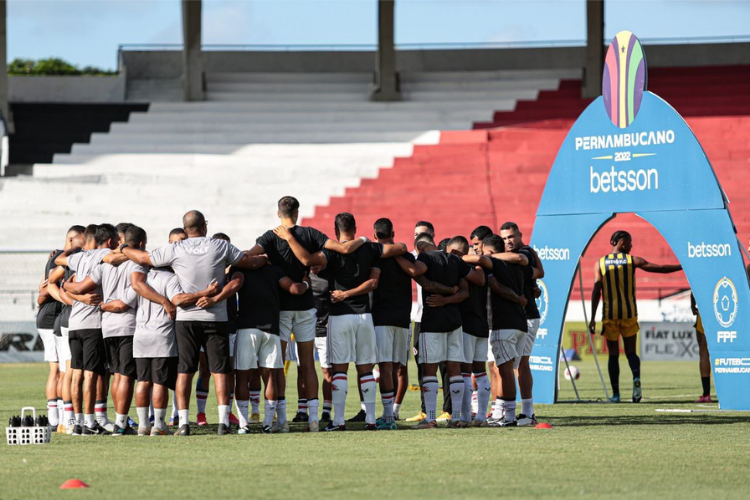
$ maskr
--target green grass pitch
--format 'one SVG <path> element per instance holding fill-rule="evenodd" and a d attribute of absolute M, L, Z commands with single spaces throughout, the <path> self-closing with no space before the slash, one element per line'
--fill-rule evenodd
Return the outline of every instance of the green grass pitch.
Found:
<path fill-rule="evenodd" d="M 51 444 L 39 446 L 0 446 L 0 498 L 205 498 L 436 498 L 547 497 L 746 498 L 750 493 L 750 415 L 734 412 L 663 413 L 655 409 L 714 410 L 718 405 L 697 405 L 692 402 L 699 394 L 700 384 L 697 363 L 644 362 L 642 367 L 644 395 L 643 403 L 537 405 L 538 419 L 554 426 L 549 431 L 529 428 L 413 431 L 403 420 L 397 432 L 363 432 L 359 426 L 346 433 L 308 435 L 293 424 L 290 434 L 215 436 L 215 426 L 198 429 L 192 437 L 78 437 L 53 435 Z M 0 364 L 0 419 L 3 424 L 24 405 L 45 408 L 44 386 L 47 370 L 45 364 Z M 576 362 L 582 373 L 578 388 L 583 399 L 601 399 L 603 392 L 592 361 Z M 402 419 L 415 414 L 419 404 L 418 392 L 408 392 L 401 413 Z M 73 477 L 89 483 L 89 489 L 58 491 L 59 485 Z M 359 405 L 352 376 L 347 411 L 353 416 Z M 289 416 L 296 410 L 296 384 L 289 383 Z M 209 422 L 217 421 L 213 387 L 207 410 Z M 570 384 L 563 380 L 560 400 L 574 399 Z M 623 382 L 629 374 L 626 361 L 622 359 Z M 293 367 L 289 374 L 291 383 L 297 379 Z M 412 364 L 412 381 L 417 373 Z"/>

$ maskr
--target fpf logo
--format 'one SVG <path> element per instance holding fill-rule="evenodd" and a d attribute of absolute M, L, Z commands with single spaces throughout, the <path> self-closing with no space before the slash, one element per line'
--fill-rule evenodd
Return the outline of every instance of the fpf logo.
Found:
<path fill-rule="evenodd" d="M 713 308 L 717 322 L 724 328 L 728 328 L 734 323 L 738 310 L 738 300 L 736 287 L 730 279 L 723 277 L 716 284 L 713 296 Z"/>
<path fill-rule="evenodd" d="M 539 311 L 540 315 L 540 326 L 544 324 L 545 321 L 548 314 L 548 292 L 547 288 L 545 284 L 542 280 L 537 280 L 537 285 L 541 291 L 540 296 L 535 299 L 536 305 Z"/>

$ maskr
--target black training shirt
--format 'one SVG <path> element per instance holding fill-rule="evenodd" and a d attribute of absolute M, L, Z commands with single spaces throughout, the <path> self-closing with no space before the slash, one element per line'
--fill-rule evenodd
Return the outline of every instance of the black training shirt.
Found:
<path fill-rule="evenodd" d="M 238 291 L 239 301 L 237 320 L 238 329 L 254 328 L 272 334 L 279 335 L 280 295 L 281 289 L 278 282 L 287 276 L 278 266 L 268 265 L 255 270 L 247 270 L 233 267 L 230 271 L 231 275 L 238 271 L 244 274 L 244 282 L 242 288 Z"/>
<path fill-rule="evenodd" d="M 527 319 L 536 319 L 540 318 L 540 314 L 536 304 L 534 293 L 534 288 L 537 282 L 532 278 L 527 278 L 524 282 L 524 295 L 527 300 L 527 303 L 525 307 L 525 311 Z M 533 251 L 528 245 L 520 249 L 519 253 L 524 255 L 528 258 L 529 262 L 527 267 L 531 268 L 537 266 L 537 260 Z"/>
<path fill-rule="evenodd" d="M 36 321 L 36 325 L 38 329 L 50 329 L 54 330 L 54 325 L 56 317 L 61 313 L 62 308 L 60 302 L 56 301 L 53 297 L 49 296 L 41 306 L 39 306 Z M 45 266 L 44 278 L 48 279 L 51 272 L 57 267 L 54 262 L 55 258 L 64 252 L 60 250 L 56 250 L 52 256 L 50 257 Z"/>
<path fill-rule="evenodd" d="M 449 287 L 458 286 L 459 282 L 471 272 L 472 267 L 457 256 L 436 250 L 428 252 L 421 252 L 416 260 L 424 263 L 427 267 L 426 278 L 430 280 Z M 430 307 L 427 303 L 427 298 L 433 294 L 422 289 L 423 309 L 422 319 L 420 327 L 420 331 L 433 333 L 440 332 L 451 332 L 462 326 L 461 316 L 458 304 L 448 304 L 442 307 Z"/>
<path fill-rule="evenodd" d="M 327 260 L 327 264 L 324 270 L 320 272 L 320 277 L 329 280 L 329 290 L 349 291 L 357 287 L 369 279 L 371 269 L 379 267 L 379 261 L 383 251 L 383 245 L 376 243 L 367 242 L 351 254 L 343 255 L 332 251 L 324 250 Z M 331 303 L 329 314 L 333 316 L 352 314 L 365 314 L 371 312 L 369 294 L 362 294 L 345 300 L 341 302 Z"/>
<path fill-rule="evenodd" d="M 485 338 L 489 338 L 489 329 L 487 309 L 488 295 L 487 276 L 489 274 L 485 268 L 481 268 L 485 275 L 485 286 L 478 286 L 471 283 L 468 284 L 469 292 L 469 298 L 459 304 L 462 322 L 462 329 L 466 333 L 476 337 Z"/>
<path fill-rule="evenodd" d="M 309 273 L 309 267 L 304 266 L 296 257 L 287 242 L 274 234 L 271 229 L 257 239 L 256 243 L 262 247 L 273 265 L 280 267 L 294 282 L 301 282 L 305 275 Z M 289 230 L 299 243 L 311 254 L 321 251 L 328 240 L 327 236 L 316 229 L 310 227 L 294 226 Z M 309 290 L 301 296 L 295 296 L 281 290 L 281 311 L 302 311 L 314 308 L 312 292 Z"/>
<path fill-rule="evenodd" d="M 310 274 L 314 300 L 317 315 L 316 326 L 316 337 L 320 338 L 327 337 L 327 332 L 329 311 L 331 302 L 330 297 L 328 281 L 319 277 L 315 274 Z"/>
<path fill-rule="evenodd" d="M 509 329 L 520 330 L 526 333 L 527 327 L 526 314 L 524 308 L 514 302 L 504 299 L 493 292 L 491 296 L 492 310 L 492 330 Z M 514 291 L 517 295 L 522 295 L 524 288 L 524 280 L 533 276 L 533 271 L 531 267 L 527 266 L 521 266 L 492 258 L 493 267 L 492 273 L 499 283 L 508 287 Z"/>
<path fill-rule="evenodd" d="M 394 258 L 380 260 L 378 265 L 381 271 L 378 287 L 373 294 L 373 303 L 372 310 L 373 322 L 375 326 L 393 326 L 403 328 L 409 328 L 411 319 L 412 295 L 412 281 L 410 276 L 404 272 Z M 412 263 L 416 262 L 414 257 L 411 253 L 407 253 L 402 256 Z"/>

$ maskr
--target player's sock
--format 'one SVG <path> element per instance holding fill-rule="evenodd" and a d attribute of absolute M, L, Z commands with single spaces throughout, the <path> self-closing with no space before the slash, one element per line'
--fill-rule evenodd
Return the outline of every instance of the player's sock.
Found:
<path fill-rule="evenodd" d="M 47 411 L 48 415 L 47 415 L 50 426 L 57 426 L 59 422 L 59 416 L 57 408 L 57 398 L 47 400 Z"/>
<path fill-rule="evenodd" d="M 280 425 L 287 421 L 287 412 L 286 414 L 287 406 L 287 402 L 284 396 L 277 399 L 276 410 L 277 420 L 277 424 Z"/>
<path fill-rule="evenodd" d="M 251 389 L 250 394 L 250 400 L 249 400 L 252 408 L 252 412 L 250 413 L 256 414 L 254 413 L 259 413 L 260 397 L 261 391 L 257 390 L 258 391 L 252 391 Z"/>
<path fill-rule="evenodd" d="M 263 426 L 271 426 L 273 422 L 273 417 L 276 412 L 277 400 L 270 400 L 266 399 L 264 406 L 264 415 Z"/>
<path fill-rule="evenodd" d="M 376 420 L 375 412 L 376 410 L 377 384 L 371 371 L 360 376 L 359 380 L 363 397 L 363 402 L 366 414 L 366 424 L 374 424 Z"/>
<path fill-rule="evenodd" d="M 633 353 L 626 354 L 630 368 L 632 372 L 634 378 L 640 378 L 640 359 L 637 354 L 633 352 Z"/>
<path fill-rule="evenodd" d="M 138 415 L 139 426 L 138 426 L 140 430 L 145 430 L 149 428 L 149 407 L 136 407 L 137 417 Z"/>
<path fill-rule="evenodd" d="M 198 377 L 196 384 L 196 391 L 197 413 L 205 413 L 205 411 L 208 395 L 209 397 L 209 390 L 203 390 L 202 387 L 203 382 L 202 378 Z"/>
<path fill-rule="evenodd" d="M 315 399 L 309 399 L 307 402 L 308 411 L 309 415 L 309 421 L 313 422 L 317 422 L 319 419 L 319 401 L 316 397 Z"/>
<path fill-rule="evenodd" d="M 228 416 L 230 412 L 230 405 L 218 405 L 217 407 L 219 416 L 218 423 L 222 423 L 225 425 L 229 426 L 229 420 Z"/>
<path fill-rule="evenodd" d="M 710 394 L 710 376 L 706 377 L 701 377 L 701 379 L 703 390 L 703 396 L 709 396 Z"/>
<path fill-rule="evenodd" d="M 81 413 L 76 413 L 75 416 L 75 420 L 78 426 L 79 425 L 84 425 L 84 415 Z"/>
<path fill-rule="evenodd" d="M 613 394 L 620 394 L 619 385 L 619 375 L 620 371 L 618 355 L 610 355 L 608 359 L 608 369 L 612 390 Z"/>
<path fill-rule="evenodd" d="M 462 375 L 454 376 L 449 378 L 449 386 L 451 402 L 451 421 L 459 421 L 461 417 L 464 391 L 464 381 Z"/>
<path fill-rule="evenodd" d="M 89 428 L 93 428 L 97 422 L 95 414 L 85 414 L 84 416 L 84 420 L 85 426 Z"/>
<path fill-rule="evenodd" d="M 298 399 L 298 408 L 297 412 L 300 413 L 307 414 L 308 410 L 308 404 L 307 399 Z"/>
<path fill-rule="evenodd" d="M 153 402 L 150 402 L 148 409 L 148 415 L 149 421 L 153 421 L 151 420 L 155 418 L 155 413 L 154 409 Z M 176 411 L 175 407 L 173 407 L 173 411 Z"/>
<path fill-rule="evenodd" d="M 491 395 L 491 386 L 489 378 L 485 372 L 474 373 L 474 377 L 477 385 L 477 405 L 476 420 L 481 421 L 486 420 L 486 415 L 488 403 Z"/>
<path fill-rule="evenodd" d="M 366 406 L 364 400 L 361 400 L 360 402 L 360 406 L 362 411 L 366 411 Z"/>
<path fill-rule="evenodd" d="M 335 373 L 332 382 L 332 395 L 334 411 L 333 425 L 340 425 L 344 424 L 345 407 L 348 390 L 347 373 Z"/>
<path fill-rule="evenodd" d="M 109 422 L 108 418 L 107 409 L 107 400 L 105 399 L 103 400 L 99 400 L 95 401 L 95 408 L 96 418 L 100 425 L 104 425 Z"/>
<path fill-rule="evenodd" d="M 183 410 L 178 410 L 179 426 L 180 427 L 187 425 L 189 425 L 189 412 L 188 408 Z"/>
<path fill-rule="evenodd" d="M 154 426 L 159 430 L 166 430 L 166 423 L 165 421 L 167 410 L 166 408 L 154 408 Z"/>
<path fill-rule="evenodd" d="M 394 403 L 393 403 L 395 396 L 394 391 L 391 391 L 385 392 L 381 392 L 381 400 L 383 407 L 383 418 L 387 423 L 394 422 L 394 417 L 393 409 Z"/>
<path fill-rule="evenodd" d="M 478 407 L 479 409 L 478 400 L 478 391 L 476 390 L 472 390 L 471 395 L 471 410 L 472 414 L 474 414 L 478 413 Z"/>
<path fill-rule="evenodd" d="M 505 422 L 512 422 L 516 420 L 516 400 L 501 400 L 504 410 Z"/>
<path fill-rule="evenodd" d="M 232 412 L 232 408 L 235 400 L 234 397 L 234 392 L 231 392 L 229 396 L 228 407 L 229 405 L 229 410 L 230 414 Z"/>
<path fill-rule="evenodd" d="M 422 380 L 422 391 L 424 396 L 426 419 L 429 422 L 435 421 L 436 417 L 437 399 L 439 386 L 437 377 L 433 376 L 424 376 Z"/>
<path fill-rule="evenodd" d="M 127 415 L 123 415 L 118 413 L 116 413 L 116 420 L 115 422 L 117 426 L 124 429 L 128 424 L 128 419 Z"/>
<path fill-rule="evenodd" d="M 473 387 L 471 373 L 462 373 L 462 378 L 464 386 L 463 394 L 460 412 L 460 419 L 464 422 L 471 422 L 472 404 L 472 392 Z"/>
<path fill-rule="evenodd" d="M 238 413 L 239 425 L 241 428 L 246 426 L 248 423 L 248 418 L 249 400 L 242 400 L 236 399 L 236 405 L 238 409 Z"/>
<path fill-rule="evenodd" d="M 172 410 L 170 420 L 179 420 L 179 415 L 177 405 L 176 392 L 173 391 L 172 406 Z M 153 405 L 151 405 L 151 408 L 153 408 Z"/>
<path fill-rule="evenodd" d="M 522 409 L 521 408 L 521 413 L 530 418 L 533 414 L 534 416 L 534 411 L 533 398 L 530 398 L 526 399 L 521 399 Z"/>
<path fill-rule="evenodd" d="M 328 412 L 330 415 L 330 413 L 332 409 L 332 400 L 324 400 L 323 407 L 323 412 Z"/>
<path fill-rule="evenodd" d="M 64 419 L 63 421 L 67 427 L 71 421 L 75 421 L 76 419 L 75 412 L 74 414 L 72 401 L 64 401 L 63 406 L 64 404 Z"/>
<path fill-rule="evenodd" d="M 58 424 L 63 424 L 66 422 L 65 415 L 65 407 L 64 402 L 62 398 L 58 398 L 57 402 L 58 418 Z"/>
<path fill-rule="evenodd" d="M 394 419 L 398 419 L 399 417 L 399 415 L 401 404 L 397 403 L 394 403 L 393 408 L 393 413 Z"/>
<path fill-rule="evenodd" d="M 501 398 L 498 397 L 495 402 L 493 407 L 492 416 L 493 419 L 500 419 L 503 417 L 504 407 Z"/>

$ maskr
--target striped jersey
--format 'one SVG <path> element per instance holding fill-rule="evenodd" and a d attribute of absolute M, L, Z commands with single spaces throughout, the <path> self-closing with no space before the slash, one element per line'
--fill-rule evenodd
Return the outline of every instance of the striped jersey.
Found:
<path fill-rule="evenodd" d="M 633 318 L 637 317 L 637 310 L 635 290 L 635 269 L 632 256 L 624 253 L 604 255 L 599 261 L 599 266 L 602 277 L 603 299 L 603 319 L 609 319 L 613 320 Z"/>

